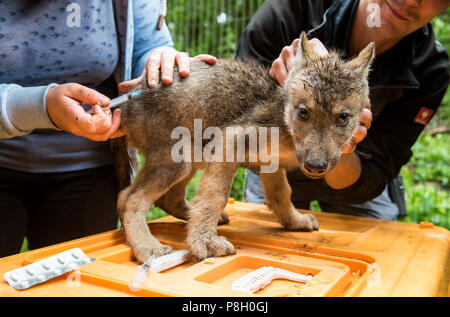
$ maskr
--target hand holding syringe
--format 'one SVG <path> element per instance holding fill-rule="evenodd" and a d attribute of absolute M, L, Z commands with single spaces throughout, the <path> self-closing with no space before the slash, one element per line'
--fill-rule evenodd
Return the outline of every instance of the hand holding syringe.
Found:
<path fill-rule="evenodd" d="M 110 103 L 106 108 L 112 109 L 117 107 L 125 103 L 130 100 L 134 99 L 140 95 L 141 94 L 141 90 L 138 90 L 125 94 L 113 99 L 111 99 Z M 88 110 L 90 111 L 86 111 L 90 114 L 94 113 L 93 112 L 93 109 Z"/>

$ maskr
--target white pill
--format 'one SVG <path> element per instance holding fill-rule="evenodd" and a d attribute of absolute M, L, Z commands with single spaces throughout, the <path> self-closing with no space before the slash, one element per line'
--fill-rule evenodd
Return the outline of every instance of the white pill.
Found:
<path fill-rule="evenodd" d="M 45 276 L 43 275 L 38 275 L 36 278 L 38 282 L 43 282 L 45 280 Z"/>
<path fill-rule="evenodd" d="M 11 273 L 13 274 L 9 274 L 11 275 L 9 276 L 12 281 L 17 282 L 19 278 L 18 279 L 18 275 L 14 273 Z"/>
<path fill-rule="evenodd" d="M 67 266 L 67 267 L 69 270 L 73 270 L 77 268 L 77 265 L 74 263 L 69 263 Z"/>
<path fill-rule="evenodd" d="M 26 271 L 27 274 L 31 276 L 33 276 L 35 272 L 32 268 L 27 268 Z"/>

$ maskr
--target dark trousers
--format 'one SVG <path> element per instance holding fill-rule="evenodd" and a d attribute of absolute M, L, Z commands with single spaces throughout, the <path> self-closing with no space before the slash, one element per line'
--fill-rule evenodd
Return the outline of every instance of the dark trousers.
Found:
<path fill-rule="evenodd" d="M 382 219 L 391 220 L 396 220 L 399 215 L 399 209 L 398 205 L 391 197 L 388 186 L 386 186 L 385 190 L 378 196 L 369 201 L 359 204 L 347 204 L 335 201 L 317 200 L 323 212 L 330 212 Z M 248 202 L 263 204 L 265 199 L 261 181 L 258 175 L 252 172 L 249 172 L 246 180 L 245 191 Z M 302 195 L 302 190 L 303 186 L 308 186 L 308 180 L 304 184 L 300 181 L 294 184 L 290 183 L 292 187 L 292 192 L 291 199 L 294 206 L 300 209 L 309 209 L 311 199 Z"/>
<path fill-rule="evenodd" d="M 118 185 L 113 165 L 80 171 L 60 173 L 35 174 L 0 168 L 0 257 L 19 253 L 24 237 L 27 237 L 29 249 L 34 249 L 110 230 L 117 228 L 118 218 L 116 212 L 116 203 L 118 192 Z"/>

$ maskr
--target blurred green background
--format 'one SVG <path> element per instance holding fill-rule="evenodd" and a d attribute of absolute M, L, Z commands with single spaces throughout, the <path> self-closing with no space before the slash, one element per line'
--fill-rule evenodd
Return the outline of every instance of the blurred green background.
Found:
<path fill-rule="evenodd" d="M 403 177 L 405 188 L 405 196 L 408 215 L 400 220 L 410 222 L 430 221 L 439 226 L 450 228 L 450 153 L 449 149 L 450 139 L 450 98 L 448 90 L 443 103 L 413 148 L 414 156 L 407 165 L 402 168 L 401 173 Z M 203 53 L 207 53 L 224 58 L 234 57 L 240 35 L 253 14 L 264 1 L 260 0 L 170 0 L 168 4 L 167 24 L 174 40 L 175 46 L 178 50 L 189 52 L 191 56 Z M 445 47 L 448 53 L 450 52 L 450 10 L 448 9 L 432 21 L 436 37 Z M 232 187 L 231 196 L 240 201 L 244 200 L 245 169 L 239 169 Z M 199 172 L 190 183 L 187 189 L 187 196 L 189 201 L 195 195 L 202 172 Z M 154 207 L 148 214 L 148 220 L 167 215 L 164 211 Z M 310 208 L 314 210 L 321 210 L 317 202 L 312 202 Z"/>

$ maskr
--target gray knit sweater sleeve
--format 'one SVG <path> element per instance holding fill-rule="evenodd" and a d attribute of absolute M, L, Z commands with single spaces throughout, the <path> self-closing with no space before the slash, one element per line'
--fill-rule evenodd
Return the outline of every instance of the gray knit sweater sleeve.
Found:
<path fill-rule="evenodd" d="M 10 138 L 23 135 L 30 133 L 35 129 L 58 129 L 52 122 L 49 117 L 46 108 L 46 97 L 48 89 L 57 84 L 51 84 L 46 86 L 28 87 L 22 87 L 16 84 L 0 84 L 0 139 Z"/>

